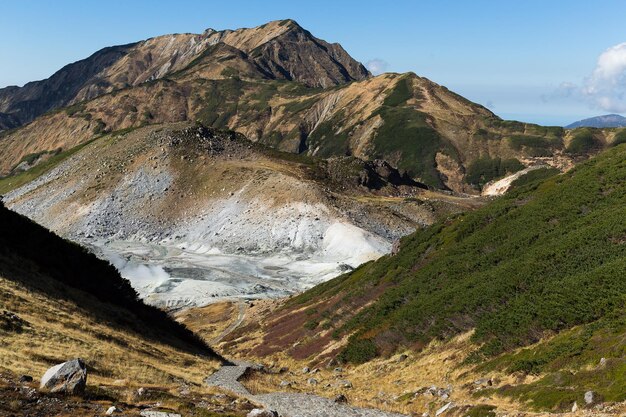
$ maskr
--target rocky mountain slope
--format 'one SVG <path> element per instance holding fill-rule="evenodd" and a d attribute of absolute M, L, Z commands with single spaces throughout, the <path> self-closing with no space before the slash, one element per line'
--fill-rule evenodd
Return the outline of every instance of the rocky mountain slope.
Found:
<path fill-rule="evenodd" d="M 609 114 L 585 119 L 569 124 L 566 128 L 572 129 L 580 127 L 607 128 L 626 127 L 626 118 L 620 115 L 616 114 Z"/>
<path fill-rule="evenodd" d="M 347 157 L 323 160 L 279 152 L 249 141 L 241 135 L 183 123 L 179 125 L 153 126 L 104 136 L 84 146 L 37 178 L 20 187 L 20 175 L 0 181 L 6 192 L 5 201 L 10 207 L 64 236 L 92 247 L 97 253 L 113 262 L 149 303 L 170 307 L 207 304 L 217 297 L 251 298 L 286 295 L 301 290 L 389 252 L 394 241 L 420 227 L 433 222 L 440 216 L 480 204 L 479 200 L 465 200 L 433 193 L 383 162 L 367 162 Z"/>
<path fill-rule="evenodd" d="M 406 351 L 418 356 L 425 347 L 455 351 L 447 371 L 466 383 L 468 375 L 496 373 L 500 382 L 481 394 L 487 397 L 513 398 L 542 410 L 570 410 L 575 403 L 591 407 L 599 401 L 624 402 L 624 310 L 623 297 L 626 287 L 620 272 L 624 267 L 623 223 L 622 218 L 626 172 L 623 162 L 626 148 L 620 145 L 565 173 L 522 186 L 482 208 L 421 230 L 403 239 L 398 252 L 320 285 L 290 300 L 283 307 L 233 332 L 225 348 L 238 346 L 244 355 L 285 355 L 317 365 L 331 359 L 355 364 L 372 362 L 370 372 L 392 355 Z M 590 395 L 597 400 L 584 400 Z"/>
<path fill-rule="evenodd" d="M 268 23 L 257 28 L 218 32 L 210 30 L 201 35 L 169 35 L 126 46 L 103 50 L 81 64 L 101 68 L 97 63 L 107 57 L 109 65 L 81 83 L 71 83 L 69 75 L 51 77 L 60 86 L 73 86 L 71 95 L 45 108 L 51 110 L 24 127 L 0 133 L 0 175 L 10 175 L 33 166 L 57 152 L 70 149 L 105 133 L 152 124 L 197 120 L 210 127 L 234 130 L 253 140 L 284 151 L 320 157 L 353 156 L 366 160 L 383 159 L 418 181 L 436 188 L 447 188 L 458 192 L 477 193 L 484 184 L 497 177 L 512 174 L 511 167 L 518 169 L 539 164 L 549 164 L 563 171 L 614 142 L 621 132 L 614 130 L 598 130 L 591 132 L 504 121 L 482 106 L 475 104 L 424 78 L 411 74 L 388 74 L 372 77 L 338 45 L 318 40 L 291 20 Z M 9 112 L 9 106 L 18 106 L 16 97 L 28 93 L 12 88 L 5 91 L 3 124 L 15 125 L 19 112 Z M 41 91 L 54 92 L 56 88 L 41 86 Z M 89 71 L 79 66 L 74 70 L 86 75 Z"/>
<path fill-rule="evenodd" d="M 0 130 L 18 127 L 49 111 L 94 98 L 103 94 L 163 78 L 185 68 L 195 60 L 206 62 L 206 56 L 211 55 L 213 50 L 222 48 L 240 56 L 249 71 L 259 78 L 293 80 L 314 87 L 327 87 L 365 78 L 370 74 L 361 64 L 352 59 L 339 44 L 330 44 L 313 36 L 292 20 L 273 21 L 257 28 L 217 31 L 209 28 L 203 34 L 177 34 L 161 36 L 132 44 L 104 48 L 86 59 L 67 65 L 47 79 L 29 83 L 22 87 L 13 86 L 0 89 Z M 220 62 L 212 62 L 211 66 L 215 77 L 222 78 Z"/>

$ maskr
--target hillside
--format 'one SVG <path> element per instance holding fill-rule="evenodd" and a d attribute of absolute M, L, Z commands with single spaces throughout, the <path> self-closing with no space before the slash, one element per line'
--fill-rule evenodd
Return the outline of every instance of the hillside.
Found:
<path fill-rule="evenodd" d="M 84 360 L 88 369 L 88 387 L 85 401 L 99 401 L 100 407 L 111 401 L 132 403 L 137 401 L 131 394 L 139 388 L 160 390 L 162 399 L 169 398 L 168 389 L 175 393 L 182 385 L 193 391 L 199 391 L 202 380 L 221 365 L 222 359 L 202 341 L 163 312 L 140 302 L 136 293 L 111 265 L 98 259 L 83 248 L 62 239 L 25 218 L 0 205 L 0 341 L 0 414 L 11 415 L 17 411 L 33 415 L 94 415 L 93 409 L 71 412 L 78 399 L 58 400 L 42 398 L 34 391 L 22 397 L 30 388 L 6 388 L 7 381 L 22 375 L 32 375 L 36 382 L 50 366 L 78 357 Z M 65 403 L 65 411 L 53 411 Z M 137 410 L 129 415 L 139 415 Z"/>
<path fill-rule="evenodd" d="M 204 61 L 213 49 L 223 47 L 241 55 L 253 77 L 268 79 L 280 79 L 298 81 L 313 87 L 327 87 L 367 77 L 369 73 L 362 65 L 352 59 L 339 44 L 330 44 L 314 37 L 292 20 L 272 21 L 260 27 L 218 31 L 209 28 L 203 34 L 176 34 L 160 36 L 136 43 L 105 48 L 84 59 L 66 66 L 45 80 L 31 82 L 22 87 L 12 86 L 0 89 L 0 130 L 12 128 L 25 124 L 46 112 L 97 97 L 103 94 L 163 78 L 185 68 L 194 61 Z M 224 67 L 218 62 L 212 62 L 211 67 L 216 78 L 223 78 L 221 71 Z"/>
<path fill-rule="evenodd" d="M 470 373 L 501 372 L 500 383 L 483 394 L 513 397 L 540 409 L 570 409 L 574 401 L 584 405 L 583 394 L 590 389 L 607 402 L 624 401 L 624 347 L 624 298 L 626 282 L 623 278 L 625 253 L 623 216 L 626 191 L 626 147 L 620 145 L 565 173 L 520 187 L 480 209 L 418 231 L 402 240 L 399 252 L 364 265 L 357 270 L 332 280 L 289 300 L 284 306 L 258 322 L 252 322 L 233 333 L 225 348 L 239 346 L 242 355 L 288 354 L 291 358 L 317 364 L 331 358 L 353 364 L 372 362 L 376 364 L 397 352 L 408 351 L 416 355 L 432 343 L 457 343 L 455 337 L 466 335 L 462 350 L 458 350 L 448 369 L 462 379 L 452 364 L 468 369 Z"/>
<path fill-rule="evenodd" d="M 67 153 L 60 153 L 20 175 L 0 180 L 0 189 L 9 207 L 62 235 L 87 246 L 116 265 L 149 303 L 170 308 L 205 304 L 221 297 L 248 298 L 285 296 L 301 290 L 389 252 L 394 241 L 420 227 L 434 222 L 438 217 L 480 205 L 482 200 L 463 199 L 431 192 L 382 161 L 367 162 L 348 157 L 325 160 L 280 152 L 249 141 L 241 135 L 186 123 L 175 125 L 152 126 L 109 134 Z"/>

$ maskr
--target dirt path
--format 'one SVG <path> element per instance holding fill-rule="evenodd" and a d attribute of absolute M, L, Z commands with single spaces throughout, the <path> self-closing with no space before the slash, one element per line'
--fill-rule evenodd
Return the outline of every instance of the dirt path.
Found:
<path fill-rule="evenodd" d="M 282 417 L 406 417 L 405 415 L 378 410 L 355 407 L 345 404 L 336 403 L 329 399 L 310 394 L 278 392 L 266 394 L 254 395 L 248 391 L 246 387 L 238 381 L 252 366 L 246 363 L 239 363 L 231 366 L 224 366 L 205 380 L 206 384 L 224 389 L 246 398 L 253 402 L 275 411 Z"/>
<path fill-rule="evenodd" d="M 229 326 L 217 336 L 211 340 L 210 344 L 215 345 L 217 344 L 238 327 L 240 326 L 244 319 L 247 305 L 244 301 L 237 301 L 238 312 L 238 316 L 234 323 Z"/>

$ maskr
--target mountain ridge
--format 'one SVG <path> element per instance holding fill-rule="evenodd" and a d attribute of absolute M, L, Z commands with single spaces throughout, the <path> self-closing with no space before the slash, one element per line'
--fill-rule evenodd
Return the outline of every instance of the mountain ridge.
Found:
<path fill-rule="evenodd" d="M 265 75 L 278 79 L 283 78 L 300 81 L 306 84 L 325 87 L 363 78 L 370 75 L 363 65 L 355 61 L 337 44 L 330 44 L 314 37 L 291 19 L 271 22 L 257 27 L 217 31 L 210 29 L 201 34 L 181 34 L 163 35 L 128 44 L 103 48 L 87 58 L 66 65 L 47 79 L 27 83 L 23 87 L 11 86 L 0 89 L 0 129 L 14 128 L 29 122 L 47 111 L 95 98 L 102 94 L 164 77 L 171 73 L 182 69 L 201 54 L 208 47 L 221 42 L 241 50 L 247 54 L 254 53 L 254 59 L 266 70 Z M 299 44 L 291 41 L 290 34 L 308 42 L 301 54 L 301 65 L 283 61 L 282 51 Z M 315 62 L 319 76 L 315 78 L 307 68 Z"/>
<path fill-rule="evenodd" d="M 626 127 L 626 118 L 618 114 L 606 114 L 608 115 L 603 115 L 584 119 L 574 122 L 566 126 L 566 128 L 570 129 L 582 127 L 605 128 Z"/>

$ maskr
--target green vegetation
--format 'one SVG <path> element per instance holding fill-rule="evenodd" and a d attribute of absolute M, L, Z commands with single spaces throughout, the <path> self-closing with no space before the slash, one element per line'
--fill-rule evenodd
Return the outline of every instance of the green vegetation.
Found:
<path fill-rule="evenodd" d="M 354 338 L 344 351 L 340 355 L 341 360 L 358 364 L 370 361 L 378 355 L 378 350 L 376 345 L 373 340 L 367 339 Z"/>
<path fill-rule="evenodd" d="M 465 417 L 496 417 L 495 408 L 497 407 L 489 405 L 479 405 L 473 407 L 465 413 Z"/>
<path fill-rule="evenodd" d="M 33 180 L 49 171 L 66 159 L 93 141 L 94 139 L 92 140 L 65 151 L 61 151 L 59 150 L 53 151 L 54 155 L 26 171 L 10 176 L 4 178 L 0 178 L 0 195 L 7 193 Z"/>
<path fill-rule="evenodd" d="M 348 136 L 345 130 L 338 134 L 334 132 L 336 128 L 331 121 L 327 121 L 320 124 L 311 134 L 307 139 L 307 147 L 310 149 L 318 149 L 316 156 L 324 158 L 340 155 L 349 155 L 349 147 Z"/>
<path fill-rule="evenodd" d="M 598 147 L 599 149 L 600 143 L 595 139 L 593 129 L 587 128 L 580 129 L 576 129 L 573 137 L 566 149 L 567 152 L 573 154 L 581 154 L 586 153 Z"/>
<path fill-rule="evenodd" d="M 500 158 L 495 158 L 483 157 L 471 163 L 468 167 L 466 175 L 466 181 L 477 188 L 480 189 L 487 183 L 492 180 L 510 174 L 514 173 L 524 168 L 524 166 L 518 159 L 511 159 L 503 160 Z"/>
<path fill-rule="evenodd" d="M 544 180 L 560 173 L 558 169 L 550 167 L 541 168 L 530 171 L 515 180 L 511 183 L 510 190 L 521 187 L 534 182 Z"/>
<path fill-rule="evenodd" d="M 436 130 L 427 123 L 427 115 L 409 107 L 396 107 L 382 106 L 380 110 L 375 113 L 381 116 L 385 122 L 378 130 L 374 142 L 374 158 L 391 159 L 399 169 L 407 171 L 411 176 L 420 178 L 422 182 L 430 186 L 439 187 L 443 186 L 436 167 L 435 157 L 437 152 L 445 150 L 448 155 L 456 155 L 454 148 L 446 143 Z M 397 157 L 397 162 L 392 160 Z"/>
<path fill-rule="evenodd" d="M 623 143 L 626 143 L 626 128 L 621 130 L 616 133 L 613 140 L 611 144 L 611 146 L 616 146 Z"/>
<path fill-rule="evenodd" d="M 531 156 L 539 157 L 540 156 L 548 156 L 552 155 L 552 149 L 562 146 L 562 141 L 560 137 L 552 138 L 540 136 L 520 135 L 514 135 L 509 137 L 511 148 L 517 151 L 526 151 Z"/>
<path fill-rule="evenodd" d="M 394 107 L 406 103 L 406 101 L 413 97 L 413 93 L 411 81 L 409 77 L 404 77 L 399 80 L 394 88 L 385 99 L 383 103 L 384 105 Z"/>
<path fill-rule="evenodd" d="M 37 160 L 46 155 L 51 154 L 55 155 L 60 153 L 61 149 L 60 148 L 52 151 L 42 151 L 34 153 L 29 154 L 23 157 L 20 161 L 16 166 L 16 167 L 23 163 L 28 163 L 26 164 L 31 165 L 37 161 Z"/>
<path fill-rule="evenodd" d="M 620 317 L 626 303 L 626 281 L 622 278 L 626 265 L 626 224 L 623 220 L 626 200 L 626 147 L 616 147 L 566 173 L 530 183 L 478 210 L 419 231 L 403 239 L 399 253 L 362 266 L 354 271 L 323 284 L 291 300 L 291 304 L 315 304 L 316 300 L 338 299 L 339 304 L 332 304 L 332 312 L 344 311 L 345 324 L 337 330 L 337 335 L 353 334 L 341 357 L 345 360 L 360 361 L 373 355 L 389 355 L 399 348 L 422 346 L 434 339 L 444 339 L 475 328 L 472 340 L 480 346 L 471 358 L 479 362 L 539 341 L 542 336 L 598 322 L 598 331 L 606 331 L 616 320 L 602 321 L 608 317 Z M 579 345 L 585 341 L 581 334 L 553 348 L 538 359 L 519 357 L 508 366 L 510 371 L 537 372 L 581 351 Z M 370 302 L 375 301 L 357 313 L 352 313 Z"/>

